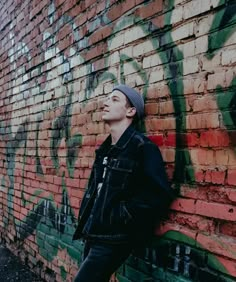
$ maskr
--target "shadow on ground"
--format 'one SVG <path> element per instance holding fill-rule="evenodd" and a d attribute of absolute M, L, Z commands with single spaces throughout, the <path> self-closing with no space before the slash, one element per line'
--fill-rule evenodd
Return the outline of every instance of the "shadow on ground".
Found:
<path fill-rule="evenodd" d="M 27 282 L 44 282 L 44 280 L 39 277 L 34 273 L 33 273 L 27 265 L 22 264 L 22 263 L 19 258 L 15 256 L 12 252 L 2 245 L 0 245 L 0 281 L 4 281 L 2 282 L 9 281 L 14 282 L 18 281 Z"/>

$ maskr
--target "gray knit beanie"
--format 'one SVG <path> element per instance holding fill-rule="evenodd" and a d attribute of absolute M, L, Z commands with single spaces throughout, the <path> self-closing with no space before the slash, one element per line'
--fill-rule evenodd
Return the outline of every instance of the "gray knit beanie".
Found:
<path fill-rule="evenodd" d="M 117 90 L 121 92 L 125 95 L 132 105 L 133 106 L 136 108 L 137 117 L 140 119 L 144 116 L 144 101 L 142 95 L 135 90 L 134 89 L 122 84 L 118 85 L 113 88 L 113 91 Z"/>

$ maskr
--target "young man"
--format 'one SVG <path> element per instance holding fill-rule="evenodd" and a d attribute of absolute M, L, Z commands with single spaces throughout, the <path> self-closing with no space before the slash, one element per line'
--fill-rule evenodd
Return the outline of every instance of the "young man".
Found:
<path fill-rule="evenodd" d="M 86 192 L 82 201 L 79 214 L 78 226 L 74 235 L 73 240 L 82 238 L 85 240 L 84 259 L 75 278 L 75 282 L 108 282 L 112 274 L 127 258 L 136 244 L 140 245 L 150 239 L 154 228 L 166 212 L 169 205 L 174 198 L 173 191 L 169 186 L 162 158 L 158 147 L 142 134 L 136 131 L 133 126 L 133 122 L 141 119 L 144 115 L 144 102 L 142 96 L 133 89 L 125 85 L 114 86 L 112 93 L 104 103 L 102 119 L 110 127 L 110 134 L 96 152 L 96 156 Z"/>

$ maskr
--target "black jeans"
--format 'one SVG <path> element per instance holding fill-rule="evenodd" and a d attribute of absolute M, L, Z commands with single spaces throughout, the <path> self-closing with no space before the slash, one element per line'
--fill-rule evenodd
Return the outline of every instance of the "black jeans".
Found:
<path fill-rule="evenodd" d="M 111 276 L 122 264 L 128 257 L 131 252 L 131 247 L 127 244 L 119 244 L 115 245 L 86 242 L 84 250 L 84 259 L 76 276 L 74 282 L 108 282 Z"/>

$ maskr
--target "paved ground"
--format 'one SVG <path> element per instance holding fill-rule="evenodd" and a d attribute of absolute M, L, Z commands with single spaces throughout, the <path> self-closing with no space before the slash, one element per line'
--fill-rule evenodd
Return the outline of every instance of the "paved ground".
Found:
<path fill-rule="evenodd" d="M 0 281 L 4 282 L 7 281 L 14 282 L 18 281 L 27 282 L 41 282 L 44 281 L 31 271 L 29 267 L 21 263 L 20 259 L 14 255 L 6 248 L 2 245 L 0 243 Z"/>

